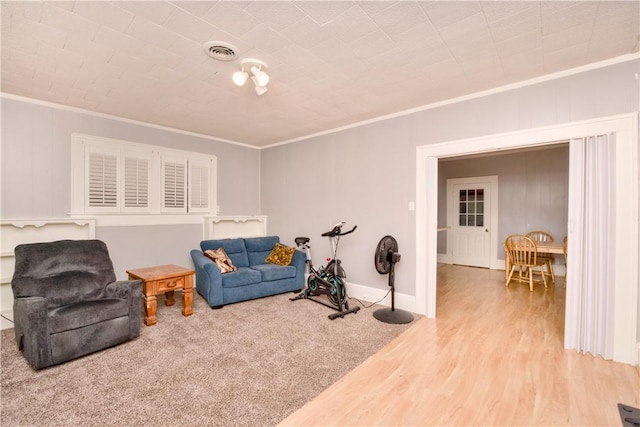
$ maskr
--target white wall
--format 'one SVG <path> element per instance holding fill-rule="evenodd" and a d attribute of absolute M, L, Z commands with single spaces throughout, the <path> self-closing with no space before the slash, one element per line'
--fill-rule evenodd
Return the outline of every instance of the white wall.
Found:
<path fill-rule="evenodd" d="M 18 99 L 3 97 L 1 101 L 2 123 L 2 172 L 0 216 L 4 219 L 67 218 L 70 210 L 70 140 L 73 132 L 216 155 L 218 168 L 218 203 L 221 215 L 258 215 L 260 211 L 259 182 L 260 150 L 221 142 L 192 135 L 71 110 Z M 189 254 L 190 248 L 197 248 L 202 237 L 202 226 L 191 224 L 101 227 L 98 220 L 96 237 L 105 241 L 109 248 L 118 278 L 126 278 L 125 270 L 164 263 L 192 266 Z"/>

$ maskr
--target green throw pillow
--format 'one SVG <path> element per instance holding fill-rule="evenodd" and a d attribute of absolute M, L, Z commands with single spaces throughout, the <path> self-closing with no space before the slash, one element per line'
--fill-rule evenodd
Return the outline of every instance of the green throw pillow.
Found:
<path fill-rule="evenodd" d="M 269 255 L 266 259 L 266 262 L 277 265 L 284 266 L 290 265 L 294 254 L 296 249 L 292 247 L 288 247 L 277 242 Z"/>

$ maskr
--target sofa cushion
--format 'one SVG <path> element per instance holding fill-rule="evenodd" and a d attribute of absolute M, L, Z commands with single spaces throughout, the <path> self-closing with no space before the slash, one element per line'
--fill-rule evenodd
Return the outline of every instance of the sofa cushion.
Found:
<path fill-rule="evenodd" d="M 244 240 L 248 255 L 249 265 L 251 266 L 264 264 L 266 259 L 273 249 L 276 243 L 279 243 L 279 236 L 267 236 L 265 237 L 244 238 Z"/>
<path fill-rule="evenodd" d="M 283 279 L 292 278 L 296 276 L 296 268 L 292 266 L 279 266 L 271 264 L 264 264 L 260 265 L 252 266 L 251 268 L 256 270 L 261 273 L 262 281 L 266 282 Z"/>
<path fill-rule="evenodd" d="M 202 241 L 200 245 L 203 252 L 207 250 L 215 250 L 219 248 L 223 248 L 231 260 L 234 266 L 239 267 L 249 267 L 249 260 L 247 254 L 247 250 L 243 239 L 219 239 L 217 240 L 208 240 Z"/>
<path fill-rule="evenodd" d="M 222 277 L 222 286 L 226 288 L 237 287 L 258 283 L 262 282 L 262 274 L 258 271 L 254 269 L 246 267 L 239 267 L 236 271 L 225 274 Z"/>
<path fill-rule="evenodd" d="M 128 315 L 130 310 L 129 299 L 103 298 L 95 300 L 89 300 L 73 304 L 62 306 L 48 310 L 49 333 L 55 333 L 80 328 L 107 320 Z"/>
<path fill-rule="evenodd" d="M 296 249 L 292 247 L 288 247 L 279 243 L 276 243 L 273 249 L 268 256 L 265 261 L 268 263 L 277 265 L 282 266 L 286 266 L 290 265 L 294 254 Z"/>

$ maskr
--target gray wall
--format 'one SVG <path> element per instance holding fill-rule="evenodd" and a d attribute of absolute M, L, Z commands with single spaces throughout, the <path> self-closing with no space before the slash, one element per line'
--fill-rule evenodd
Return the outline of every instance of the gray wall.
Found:
<path fill-rule="evenodd" d="M 521 88 L 456 103 L 260 151 L 177 133 L 71 111 L 2 98 L 2 188 L 0 214 L 2 218 L 66 217 L 70 203 L 70 135 L 75 132 L 214 154 L 218 157 L 218 202 L 224 215 L 242 215 L 263 214 L 268 216 L 268 233 L 282 235 L 283 241 L 291 243 L 296 235 L 307 235 L 312 238 L 314 259 L 318 264 L 328 253 L 328 242 L 319 235 L 340 219 L 359 226 L 358 231 L 342 240 L 340 251 L 350 282 L 387 289 L 386 277 L 377 274 L 373 266 L 373 250 L 381 237 L 389 233 L 398 239 L 402 259 L 396 270 L 396 285 L 400 293 L 415 295 L 416 246 L 415 215 L 407 206 L 415 200 L 416 146 L 640 111 L 638 84 L 635 74 L 640 72 L 640 59 Z M 196 245 L 199 238 L 189 225 L 163 230 L 151 227 L 97 230 L 98 236 L 106 238 L 110 246 L 134 253 L 137 259 L 116 266 L 117 271 L 154 263 L 160 251 L 167 251 L 170 259 L 183 260 L 185 247 Z M 158 235 L 181 236 L 190 243 L 174 246 L 168 241 L 157 248 Z"/>
<path fill-rule="evenodd" d="M 218 203 L 221 215 L 260 215 L 259 177 L 260 150 L 152 127 L 110 119 L 99 116 L 2 97 L 2 188 L 0 212 L 1 219 L 66 218 L 70 209 L 70 144 L 72 132 L 217 155 L 218 169 Z M 127 277 L 124 270 L 163 263 L 173 263 L 191 267 L 188 248 L 197 248 L 202 236 L 202 227 L 195 225 L 174 225 L 170 226 L 118 227 L 97 227 L 96 237 L 107 242 L 119 278 Z"/>
<path fill-rule="evenodd" d="M 290 243 L 295 235 L 307 235 L 312 238 L 315 262 L 320 262 L 327 252 L 327 242 L 319 236 L 331 223 L 343 220 L 359 226 L 358 231 L 343 240 L 340 256 L 345 264 L 349 282 L 386 289 L 386 278 L 377 274 L 373 266 L 373 254 L 376 243 L 384 235 L 391 234 L 398 240 L 402 259 L 396 270 L 396 288 L 399 293 L 415 295 L 416 246 L 415 213 L 408 209 L 408 203 L 415 200 L 416 147 L 424 145 L 545 126 L 639 111 L 638 82 L 634 75 L 640 71 L 640 60 L 634 60 L 521 88 L 456 103 L 309 139 L 304 141 L 265 149 L 262 154 L 262 210 L 269 218 L 269 232 L 283 236 Z"/>
<path fill-rule="evenodd" d="M 546 230 L 554 236 L 556 242 L 560 242 L 567 233 L 569 152 L 568 145 L 562 144 L 545 149 L 462 159 L 444 159 L 439 160 L 438 207 L 438 226 L 446 226 L 447 218 L 446 191 L 447 179 L 494 175 L 498 176 L 498 252 L 493 256 L 504 260 L 504 252 L 501 244 L 508 235 L 536 230 Z M 438 233 L 438 253 L 445 254 L 447 250 L 445 233 Z"/>

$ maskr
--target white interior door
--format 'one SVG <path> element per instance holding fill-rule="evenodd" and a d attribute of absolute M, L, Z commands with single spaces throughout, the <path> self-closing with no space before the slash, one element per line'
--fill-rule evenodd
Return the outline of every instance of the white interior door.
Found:
<path fill-rule="evenodd" d="M 448 250 L 451 261 L 454 264 L 487 268 L 491 267 L 491 183 L 480 178 L 448 179 L 449 232 Z"/>

